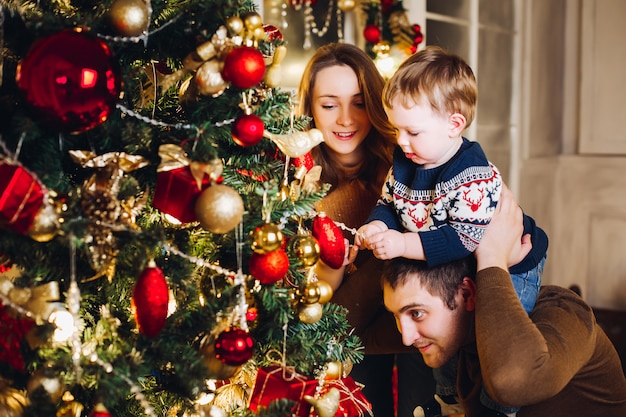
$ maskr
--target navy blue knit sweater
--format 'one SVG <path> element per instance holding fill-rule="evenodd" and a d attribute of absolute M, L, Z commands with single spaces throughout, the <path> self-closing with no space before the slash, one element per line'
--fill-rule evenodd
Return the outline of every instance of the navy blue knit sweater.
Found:
<path fill-rule="evenodd" d="M 492 217 L 502 189 L 502 179 L 496 167 L 488 161 L 480 145 L 464 138 L 461 148 L 446 164 L 430 169 L 425 169 L 406 158 L 399 146 L 394 152 L 394 160 L 384 185 L 381 196 L 367 221 L 382 220 L 390 229 L 419 233 L 428 265 L 433 266 L 465 257 L 476 249 Z M 532 250 L 522 262 L 510 268 L 510 273 L 522 273 L 534 268 L 547 253 L 548 239 L 546 233 L 538 227 L 533 219 L 524 215 L 524 233 L 531 233 Z"/>

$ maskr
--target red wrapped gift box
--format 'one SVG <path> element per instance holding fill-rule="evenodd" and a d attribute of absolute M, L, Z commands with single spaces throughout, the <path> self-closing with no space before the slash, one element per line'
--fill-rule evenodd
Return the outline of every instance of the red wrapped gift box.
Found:
<path fill-rule="evenodd" d="M 0 162 L 0 225 L 5 226 L 22 234 L 26 234 L 32 223 L 36 215 L 42 207 L 44 195 L 43 187 L 36 178 L 20 165 Z"/>
<path fill-rule="evenodd" d="M 333 387 L 338 389 L 340 393 L 339 407 L 333 417 L 358 417 L 373 416 L 372 407 L 371 403 L 367 400 L 362 392 L 361 387 L 350 377 L 346 377 L 342 379 L 326 380 L 319 394 L 321 397 Z M 314 411 L 311 415 L 318 416 Z"/>
<path fill-rule="evenodd" d="M 197 220 L 195 212 L 195 203 L 200 193 L 210 185 L 210 176 L 204 175 L 200 189 L 188 166 L 185 166 L 180 168 L 158 172 L 154 195 L 152 205 L 163 213 L 169 214 L 183 223 L 193 222 Z"/>
<path fill-rule="evenodd" d="M 292 412 L 299 417 L 309 417 L 311 408 L 310 404 L 303 399 L 305 395 L 314 396 L 318 381 L 314 379 L 312 380 L 291 370 L 278 366 L 270 366 L 272 367 L 259 368 L 258 371 L 249 407 L 255 413 L 260 406 L 267 407 L 271 401 L 279 399 L 288 399 L 298 402 Z"/>

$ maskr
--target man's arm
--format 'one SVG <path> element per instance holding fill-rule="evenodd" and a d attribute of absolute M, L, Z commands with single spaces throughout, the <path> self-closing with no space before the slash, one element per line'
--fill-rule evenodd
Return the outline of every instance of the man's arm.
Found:
<path fill-rule="evenodd" d="M 522 227 L 522 213 L 509 190 L 504 190 L 502 199 L 476 253 L 478 268 L 476 279 L 477 294 L 475 311 L 476 339 L 484 385 L 494 400 L 504 405 L 521 406 L 537 403 L 556 396 L 590 357 L 594 348 L 595 328 L 590 308 L 568 291 L 556 287 L 550 292 L 543 290 L 530 317 L 523 309 L 517 297 L 507 270 L 508 265 L 516 263 L 516 258 L 529 251 L 530 242 L 521 240 Z"/>

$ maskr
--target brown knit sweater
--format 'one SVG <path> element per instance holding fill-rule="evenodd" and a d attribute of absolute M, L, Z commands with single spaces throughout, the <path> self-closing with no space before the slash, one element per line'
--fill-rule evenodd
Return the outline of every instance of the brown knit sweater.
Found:
<path fill-rule="evenodd" d="M 479 416 L 481 409 L 479 398 L 481 381 L 494 400 L 504 405 L 521 406 L 518 417 L 562 417 L 581 416 L 626 417 L 626 381 L 617 352 L 606 335 L 596 322 L 591 308 L 573 292 L 557 286 L 542 286 L 535 308 L 528 316 L 519 303 L 507 271 L 497 268 L 489 268 L 479 272 L 476 279 L 477 287 L 476 311 L 475 315 L 476 343 L 462 349 L 459 360 L 458 392 L 466 411 L 466 417 Z"/>

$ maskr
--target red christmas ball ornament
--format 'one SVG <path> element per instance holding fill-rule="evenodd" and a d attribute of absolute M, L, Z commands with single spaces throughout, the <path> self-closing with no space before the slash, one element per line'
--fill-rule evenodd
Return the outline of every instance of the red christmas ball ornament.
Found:
<path fill-rule="evenodd" d="M 369 24 L 364 28 L 364 32 L 363 33 L 364 37 L 367 42 L 377 44 L 380 40 L 381 35 L 381 31 L 380 29 L 377 25 L 373 24 Z"/>
<path fill-rule="evenodd" d="M 258 309 L 255 307 L 249 307 L 246 312 L 245 316 L 247 321 L 251 322 L 256 320 L 258 316 Z"/>
<path fill-rule="evenodd" d="M 395 0 L 381 0 L 381 12 L 386 15 L 394 4 Z"/>
<path fill-rule="evenodd" d="M 255 145 L 263 139 L 264 128 L 264 124 L 260 117 L 254 114 L 245 114 L 238 117 L 235 121 L 231 129 L 231 135 L 236 144 L 244 147 Z"/>
<path fill-rule="evenodd" d="M 423 42 L 424 37 L 421 31 L 417 31 L 416 33 L 415 31 L 414 44 L 416 46 Z"/>
<path fill-rule="evenodd" d="M 89 130 L 107 120 L 118 99 L 121 89 L 121 78 L 119 68 L 109 48 L 103 41 L 80 28 L 75 28 L 62 31 L 36 42 L 27 53 L 18 66 L 16 74 L 17 85 L 25 95 L 26 100 L 34 110 L 33 115 L 57 129 L 73 133 Z"/>
<path fill-rule="evenodd" d="M 329 266 L 334 269 L 339 269 L 343 264 L 345 257 L 345 248 L 344 236 L 340 229 L 325 213 L 322 212 L 313 219 L 312 234 L 317 240 L 320 248 L 320 259 Z"/>
<path fill-rule="evenodd" d="M 215 349 L 216 357 L 226 364 L 233 366 L 238 366 L 244 364 L 252 357 L 253 353 L 254 343 L 252 338 L 247 331 L 240 328 L 235 328 L 231 327 L 223 331 L 218 337 L 215 342 Z"/>
<path fill-rule="evenodd" d="M 289 268 L 289 259 L 285 251 L 281 248 L 264 254 L 254 252 L 249 259 L 249 269 L 252 276 L 263 284 L 273 284 L 283 279 L 287 273 Z"/>
<path fill-rule="evenodd" d="M 141 273 L 134 287 L 132 303 L 134 307 L 134 315 L 140 332 L 148 338 L 153 338 L 157 336 L 165 325 L 168 311 L 169 295 L 169 289 L 164 275 L 161 269 L 157 267 L 154 261 L 150 261 L 148 265 Z"/>
<path fill-rule="evenodd" d="M 264 76 L 266 68 L 262 53 L 255 48 L 247 46 L 242 46 L 234 49 L 227 54 L 224 63 L 222 71 L 222 77 L 227 81 L 239 88 L 246 89 L 254 86 L 261 82 Z"/>

